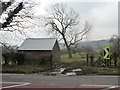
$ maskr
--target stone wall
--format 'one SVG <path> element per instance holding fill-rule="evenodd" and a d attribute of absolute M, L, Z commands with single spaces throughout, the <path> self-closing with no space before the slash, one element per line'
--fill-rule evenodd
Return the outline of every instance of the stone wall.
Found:
<path fill-rule="evenodd" d="M 53 58 L 52 59 L 53 62 L 60 62 L 60 49 L 58 43 L 59 42 L 56 42 L 53 48 L 52 53 Z"/>

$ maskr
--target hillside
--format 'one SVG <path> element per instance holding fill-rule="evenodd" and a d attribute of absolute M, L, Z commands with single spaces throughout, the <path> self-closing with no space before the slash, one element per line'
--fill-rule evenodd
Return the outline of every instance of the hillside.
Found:
<path fill-rule="evenodd" d="M 83 45 L 85 47 L 89 46 L 98 51 L 99 51 L 103 48 L 102 47 L 106 46 L 110 46 L 111 44 L 109 40 L 100 40 L 96 41 L 83 41 L 78 44 L 78 46 L 80 49 Z M 61 50 L 64 49 L 65 49 L 65 47 L 63 43 L 60 43 L 59 45 Z"/>

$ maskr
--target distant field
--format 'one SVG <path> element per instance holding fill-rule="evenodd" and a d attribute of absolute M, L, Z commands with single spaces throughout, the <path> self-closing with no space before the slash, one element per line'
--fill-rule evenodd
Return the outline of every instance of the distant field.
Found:
<path fill-rule="evenodd" d="M 72 54 L 73 58 L 68 58 L 68 55 L 66 54 L 62 55 L 61 56 L 61 62 L 75 62 L 82 61 L 86 61 L 86 60 L 85 56 L 82 56 L 78 54 L 73 54 L 73 56 Z"/>
<path fill-rule="evenodd" d="M 73 63 L 77 62 L 78 63 L 82 62 L 86 63 L 86 55 L 84 53 L 83 55 L 81 54 L 82 55 L 76 54 L 71 55 L 74 57 L 72 58 L 68 58 L 68 55 L 66 54 L 63 55 L 61 55 L 61 63 Z M 120 69 L 120 58 L 118 58 L 118 64 L 117 64 Z M 94 59 L 94 63 L 97 59 L 98 61 L 98 55 L 96 55 Z M 114 64 L 113 60 L 112 59 L 112 64 Z M 90 59 L 89 60 L 90 62 Z"/>
<path fill-rule="evenodd" d="M 68 63 L 75 62 L 85 62 L 86 60 L 86 54 L 81 54 L 80 56 L 77 52 L 77 54 L 72 54 L 73 58 L 68 58 L 68 55 L 67 54 L 61 55 L 61 62 L 70 62 Z M 97 56 L 93 59 L 96 60 L 97 60 L 98 56 Z"/>

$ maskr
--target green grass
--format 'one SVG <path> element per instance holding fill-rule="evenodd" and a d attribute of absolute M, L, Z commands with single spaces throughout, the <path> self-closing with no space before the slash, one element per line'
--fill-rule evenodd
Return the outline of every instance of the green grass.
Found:
<path fill-rule="evenodd" d="M 40 66 L 34 65 L 18 65 L 14 66 L 6 65 L 8 66 L 4 65 L 2 67 L 2 73 L 26 73 L 24 74 L 36 73 L 50 70 L 53 69 L 49 66 L 41 65 L 42 66 L 38 65 Z"/>
<path fill-rule="evenodd" d="M 79 54 L 75 54 L 71 55 L 74 57 L 72 58 L 68 58 L 68 55 L 66 54 L 62 55 L 61 56 L 61 62 L 67 62 L 65 63 L 69 62 L 67 63 L 75 62 L 77 62 L 82 61 L 80 62 L 85 61 L 86 61 L 86 58 L 85 57 L 81 57 Z"/>
<path fill-rule="evenodd" d="M 119 69 L 118 68 L 114 68 L 104 67 L 83 67 L 82 72 L 82 74 L 86 74 L 84 75 L 89 74 L 102 75 L 120 75 L 120 72 L 118 71 Z"/>
<path fill-rule="evenodd" d="M 102 67 L 100 68 L 96 68 L 97 73 L 100 75 L 120 75 L 119 71 L 118 70 L 120 69 L 116 68 L 112 68 L 106 67 Z"/>

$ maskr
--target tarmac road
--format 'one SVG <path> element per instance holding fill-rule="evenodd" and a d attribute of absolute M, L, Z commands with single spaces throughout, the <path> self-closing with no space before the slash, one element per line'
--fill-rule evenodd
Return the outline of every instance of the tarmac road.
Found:
<path fill-rule="evenodd" d="M 30 74 L 31 75 L 17 74 L 2 74 L 2 82 L 23 82 L 36 84 L 37 83 L 43 84 L 56 85 L 109 85 L 118 86 L 120 83 L 119 84 L 120 79 L 120 75 L 119 77 L 117 76 L 60 76 L 62 75 L 56 76 L 45 76 Z"/>

